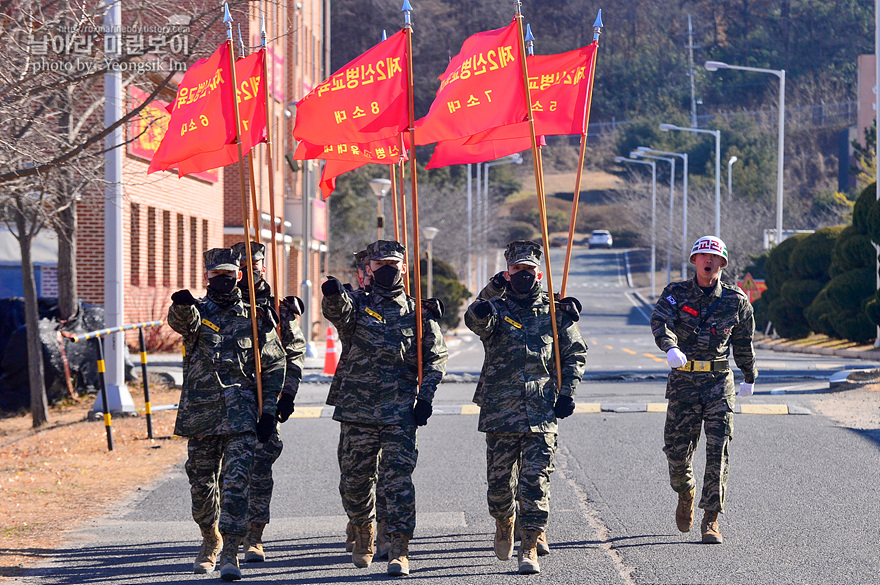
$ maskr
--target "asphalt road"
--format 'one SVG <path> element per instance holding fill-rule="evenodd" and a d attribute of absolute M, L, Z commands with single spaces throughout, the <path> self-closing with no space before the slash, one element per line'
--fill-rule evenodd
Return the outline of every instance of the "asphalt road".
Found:
<path fill-rule="evenodd" d="M 582 410 L 560 424 L 560 446 L 552 482 L 551 523 L 548 534 L 553 553 L 541 559 L 541 575 L 517 576 L 515 561 L 498 562 L 490 552 L 494 525 L 486 510 L 484 437 L 476 431 L 476 416 L 467 413 L 483 354 L 478 340 L 463 333 L 451 346 L 450 370 L 461 383 L 443 383 L 436 394 L 435 416 L 419 432 L 420 458 L 415 474 L 418 526 L 411 547 L 412 581 L 436 584 L 505 583 L 518 582 L 580 584 L 846 584 L 880 583 L 877 535 L 880 431 L 854 431 L 809 411 L 809 397 L 827 390 L 830 373 L 859 365 L 841 358 L 759 352 L 757 395 L 738 400 L 727 509 L 720 521 L 725 541 L 720 547 L 699 544 L 699 531 L 681 535 L 674 524 L 675 494 L 669 489 L 665 458 L 661 450 L 664 413 L 650 410 L 663 403 L 667 365 L 652 341 L 647 323 L 650 307 L 627 286 L 624 252 L 576 250 L 567 293 L 579 297 L 585 307 L 579 324 L 590 347 L 587 374 L 576 398 Z M 286 449 L 276 464 L 272 520 L 265 533 L 267 563 L 244 566 L 244 581 L 300 584 L 386 580 L 385 562 L 356 570 L 342 545 L 345 517 L 339 500 L 336 449 L 338 426 L 321 407 L 327 384 L 304 384 L 298 399 L 298 417 L 281 426 Z M 15 582 L 34 584 L 113 583 L 187 583 L 219 579 L 219 573 L 203 576 L 190 573 L 200 536 L 190 516 L 188 487 L 182 465 L 76 533 L 52 560 Z M 704 452 L 700 448 L 695 459 L 698 478 L 702 474 Z M 799 412 L 804 414 L 753 414 L 749 412 Z"/>

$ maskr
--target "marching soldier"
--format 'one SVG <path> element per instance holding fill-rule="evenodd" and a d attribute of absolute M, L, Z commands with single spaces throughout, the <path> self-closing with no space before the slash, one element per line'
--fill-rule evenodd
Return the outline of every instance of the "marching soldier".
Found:
<path fill-rule="evenodd" d="M 448 354 L 438 323 L 439 311 L 426 309 L 422 314 L 423 382 L 419 388 L 414 299 L 404 293 L 404 249 L 397 241 L 380 240 L 367 246 L 372 291 L 368 295 L 348 293 L 338 279 L 331 277 L 322 284 L 324 314 L 349 341 L 348 367 L 341 382 L 333 418 L 340 422 L 340 464 L 343 507 L 356 531 L 351 561 L 358 567 L 369 567 L 374 555 L 375 486 L 380 453 L 386 470 L 383 476 L 388 501 L 386 522 L 391 542 L 387 574 L 397 576 L 409 574 L 408 545 L 415 529 L 415 494 L 411 476 L 417 461 L 416 427 L 426 424 L 432 413 L 432 402 L 436 388 L 444 373 Z"/>
<path fill-rule="evenodd" d="M 267 442 L 258 442 L 255 450 L 248 501 L 248 529 L 243 542 L 244 562 L 265 562 L 265 553 L 262 540 L 263 530 L 270 520 L 270 505 L 274 483 L 272 475 L 272 466 L 283 450 L 283 443 L 280 437 L 280 426 L 276 424 Z M 277 419 L 279 423 L 286 422 L 294 410 L 294 403 L 301 379 L 305 358 L 305 338 L 296 317 L 303 312 L 303 303 L 298 297 L 288 296 L 280 302 L 280 324 L 278 330 L 286 358 L 286 374 L 277 405 Z M 248 274 L 244 274 L 238 284 L 245 306 L 255 306 L 264 318 L 275 318 L 274 301 L 271 289 L 265 278 L 265 245 L 251 241 L 252 262 L 254 270 L 252 277 L 254 283 L 256 303 L 251 303 L 249 299 Z M 232 245 L 233 250 L 242 256 L 241 271 L 247 271 L 245 242 L 240 242 Z"/>
<path fill-rule="evenodd" d="M 705 511 L 701 526 L 702 543 L 719 544 L 723 541 L 717 520 L 719 513 L 723 513 L 728 475 L 728 448 L 733 435 L 734 378 L 728 362 L 730 350 L 744 377 L 739 393 L 742 397 L 751 395 L 757 374 L 752 340 L 755 329 L 752 306 L 739 288 L 721 282 L 720 276 L 728 261 L 728 250 L 721 239 L 708 235 L 694 242 L 689 262 L 696 265 L 696 277 L 692 280 L 671 283 L 665 287 L 654 309 L 651 325 L 657 346 L 666 353 L 671 368 L 666 393 L 668 404 L 664 435 L 664 448 L 668 461 L 671 486 L 679 495 L 675 516 L 678 529 L 682 532 L 689 532 L 693 524 L 696 481 L 693 473 L 692 460 L 703 426 L 706 434 L 706 462 L 700 506 Z"/>
<path fill-rule="evenodd" d="M 575 406 L 573 396 L 585 370 L 587 348 L 575 323 L 579 316 L 579 304 L 573 297 L 557 302 L 556 316 L 561 365 L 562 388 L 557 387 L 553 334 L 548 297 L 540 285 L 539 263 L 542 252 L 540 246 L 532 241 L 519 240 L 510 243 L 504 253 L 509 269 L 502 275 L 508 286 L 495 282 L 496 290 L 474 302 L 465 314 L 465 323 L 484 343 L 485 357 L 480 395 L 481 407 L 478 430 L 486 433 L 487 449 L 488 504 L 490 513 L 497 522 L 493 548 L 499 560 L 508 560 L 512 556 L 518 496 L 520 505 L 522 540 L 518 552 L 519 572 L 524 574 L 539 573 L 538 541 L 544 539 L 549 515 L 549 485 L 557 443 L 558 419 L 572 415 Z"/>
<path fill-rule="evenodd" d="M 262 412 L 258 412 L 256 391 L 252 325 L 248 308 L 242 302 L 236 283 L 240 278 L 239 254 L 229 249 L 215 248 L 204 252 L 207 286 L 206 298 L 195 299 L 188 289 L 174 292 L 168 315 L 169 326 L 182 335 L 187 358 L 186 368 L 174 433 L 188 438 L 188 457 L 185 468 L 190 482 L 193 517 L 201 529 L 203 542 L 194 564 L 195 573 L 206 573 L 214 570 L 220 552 L 221 577 L 228 581 L 241 579 L 238 563 L 238 550 L 247 528 L 248 489 L 256 442 L 268 440 L 275 426 L 276 401 L 285 376 L 284 352 L 270 320 L 262 319 L 259 324 L 263 399 Z"/>

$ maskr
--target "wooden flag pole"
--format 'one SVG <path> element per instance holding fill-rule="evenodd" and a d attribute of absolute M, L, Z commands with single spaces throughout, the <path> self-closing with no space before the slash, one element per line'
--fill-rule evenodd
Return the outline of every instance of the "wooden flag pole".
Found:
<path fill-rule="evenodd" d="M 408 236 L 406 227 L 407 223 L 406 204 L 404 183 L 405 179 L 405 162 L 402 160 L 398 162 L 398 166 L 400 181 L 400 204 L 401 226 L 401 232 L 402 239 L 400 241 L 404 248 L 404 264 L 408 266 Z M 410 294 L 409 278 L 404 278 L 405 293 Z"/>
<path fill-rule="evenodd" d="M 599 37 L 602 25 L 600 9 L 594 25 L 594 38 L 593 42 L 597 49 L 593 54 L 592 65 L 590 72 L 589 88 L 585 105 L 585 113 L 580 144 L 579 160 L 575 184 L 567 246 L 560 295 L 564 299 L 566 289 L 572 251 L 574 234 L 577 217 L 583 167 L 585 162 L 585 153 L 592 96 Z"/>
<path fill-rule="evenodd" d="M 265 19 L 261 15 L 261 44 L 263 52 L 263 80 L 266 105 L 266 142 L 267 154 L 269 199 L 272 258 L 272 288 L 276 313 L 280 312 L 280 297 L 281 293 L 278 280 L 278 255 L 277 232 L 275 225 L 275 204 L 273 146 L 271 138 L 270 95 L 269 97 L 268 58 Z"/>
<path fill-rule="evenodd" d="M 395 169 L 393 165 L 389 165 L 391 188 L 391 194 L 392 210 L 394 233 L 394 237 L 395 241 L 400 241 L 399 233 L 400 231 L 398 217 L 397 185 L 395 173 Z"/>
<path fill-rule="evenodd" d="M 257 203 L 254 156 L 253 150 L 246 155 L 248 161 L 250 190 L 254 225 L 254 237 L 258 242 L 262 243 L 262 224 L 261 201 L 259 208 Z M 240 24 L 238 30 L 240 50 L 240 57 L 244 59 L 245 53 L 245 46 L 242 38 Z M 245 237 L 250 238 L 250 232 Z M 236 87 L 236 93 L 238 88 Z"/>
<path fill-rule="evenodd" d="M 422 339 L 423 331 L 421 297 L 419 233 L 419 214 L 415 149 L 416 142 L 415 131 L 412 44 L 411 5 L 405 0 L 403 10 L 405 17 L 405 26 L 407 47 L 408 97 L 410 144 L 410 168 L 413 226 L 413 257 L 416 324 L 417 357 L 418 371 L 418 384 L 420 389 L 423 379 L 423 348 Z"/>
<path fill-rule="evenodd" d="M 555 302 L 549 254 L 549 239 L 544 191 L 542 160 L 536 137 L 533 113 L 528 81 L 528 72 L 525 55 L 526 55 L 523 26 L 522 22 L 521 1 L 517 0 L 515 4 L 516 8 L 515 16 L 517 23 L 524 87 L 527 105 L 536 186 L 545 260 L 545 264 L 551 321 L 554 343 L 554 356 L 556 369 L 558 389 L 562 387 L 561 363 Z"/>
<path fill-rule="evenodd" d="M 229 53 L 233 107 L 235 119 L 236 141 L 238 151 L 240 188 L 243 224 L 245 237 L 248 271 L 253 274 L 253 262 L 250 241 L 250 227 L 248 217 L 242 143 L 241 142 L 241 123 L 236 91 L 237 86 L 232 29 L 232 19 L 228 8 L 228 4 L 224 4 L 224 17 L 223 22 L 227 24 L 227 40 Z M 261 376 L 262 372 L 259 343 L 259 335 L 256 312 L 252 309 L 250 313 L 252 325 L 253 345 L 255 364 L 255 374 L 257 395 L 258 415 L 262 412 L 263 397 Z M 255 299 L 255 292 L 253 278 L 248 278 L 248 287 L 250 299 Z"/>

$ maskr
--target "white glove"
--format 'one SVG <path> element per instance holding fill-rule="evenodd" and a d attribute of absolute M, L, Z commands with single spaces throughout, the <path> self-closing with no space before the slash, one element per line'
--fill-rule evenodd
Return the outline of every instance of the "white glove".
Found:
<path fill-rule="evenodd" d="M 750 383 L 742 382 L 738 394 L 740 396 L 749 396 L 753 395 L 754 383 Z"/>
<path fill-rule="evenodd" d="M 678 347 L 674 347 L 667 351 L 667 360 L 669 365 L 673 368 L 677 368 L 683 366 L 687 361 L 687 357 Z"/>

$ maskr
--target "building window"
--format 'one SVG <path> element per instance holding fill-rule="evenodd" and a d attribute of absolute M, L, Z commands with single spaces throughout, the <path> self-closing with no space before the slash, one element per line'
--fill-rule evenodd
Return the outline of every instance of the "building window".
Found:
<path fill-rule="evenodd" d="M 162 260 L 163 264 L 163 287 L 171 288 L 171 215 L 170 211 L 163 210 L 163 230 L 162 241 L 158 243 L 162 247 L 163 256 Z"/>
<path fill-rule="evenodd" d="M 184 218 L 182 214 L 177 214 L 177 288 L 181 289 L 185 287 L 185 249 L 184 244 L 185 240 L 184 233 Z"/>
<path fill-rule="evenodd" d="M 130 229 L 130 244 L 131 248 L 130 269 L 130 282 L 132 286 L 140 286 L 140 257 L 141 243 L 139 204 L 131 204 Z"/>
<path fill-rule="evenodd" d="M 198 221 L 196 217 L 190 217 L 190 288 L 194 289 L 199 287 L 198 276 L 199 278 L 198 261 L 200 256 L 198 252 Z"/>
<path fill-rule="evenodd" d="M 153 207 L 148 207 L 147 214 L 147 241 L 146 245 L 147 251 L 147 286 L 155 287 L 157 283 L 156 256 L 157 231 L 156 220 L 156 209 Z"/>

